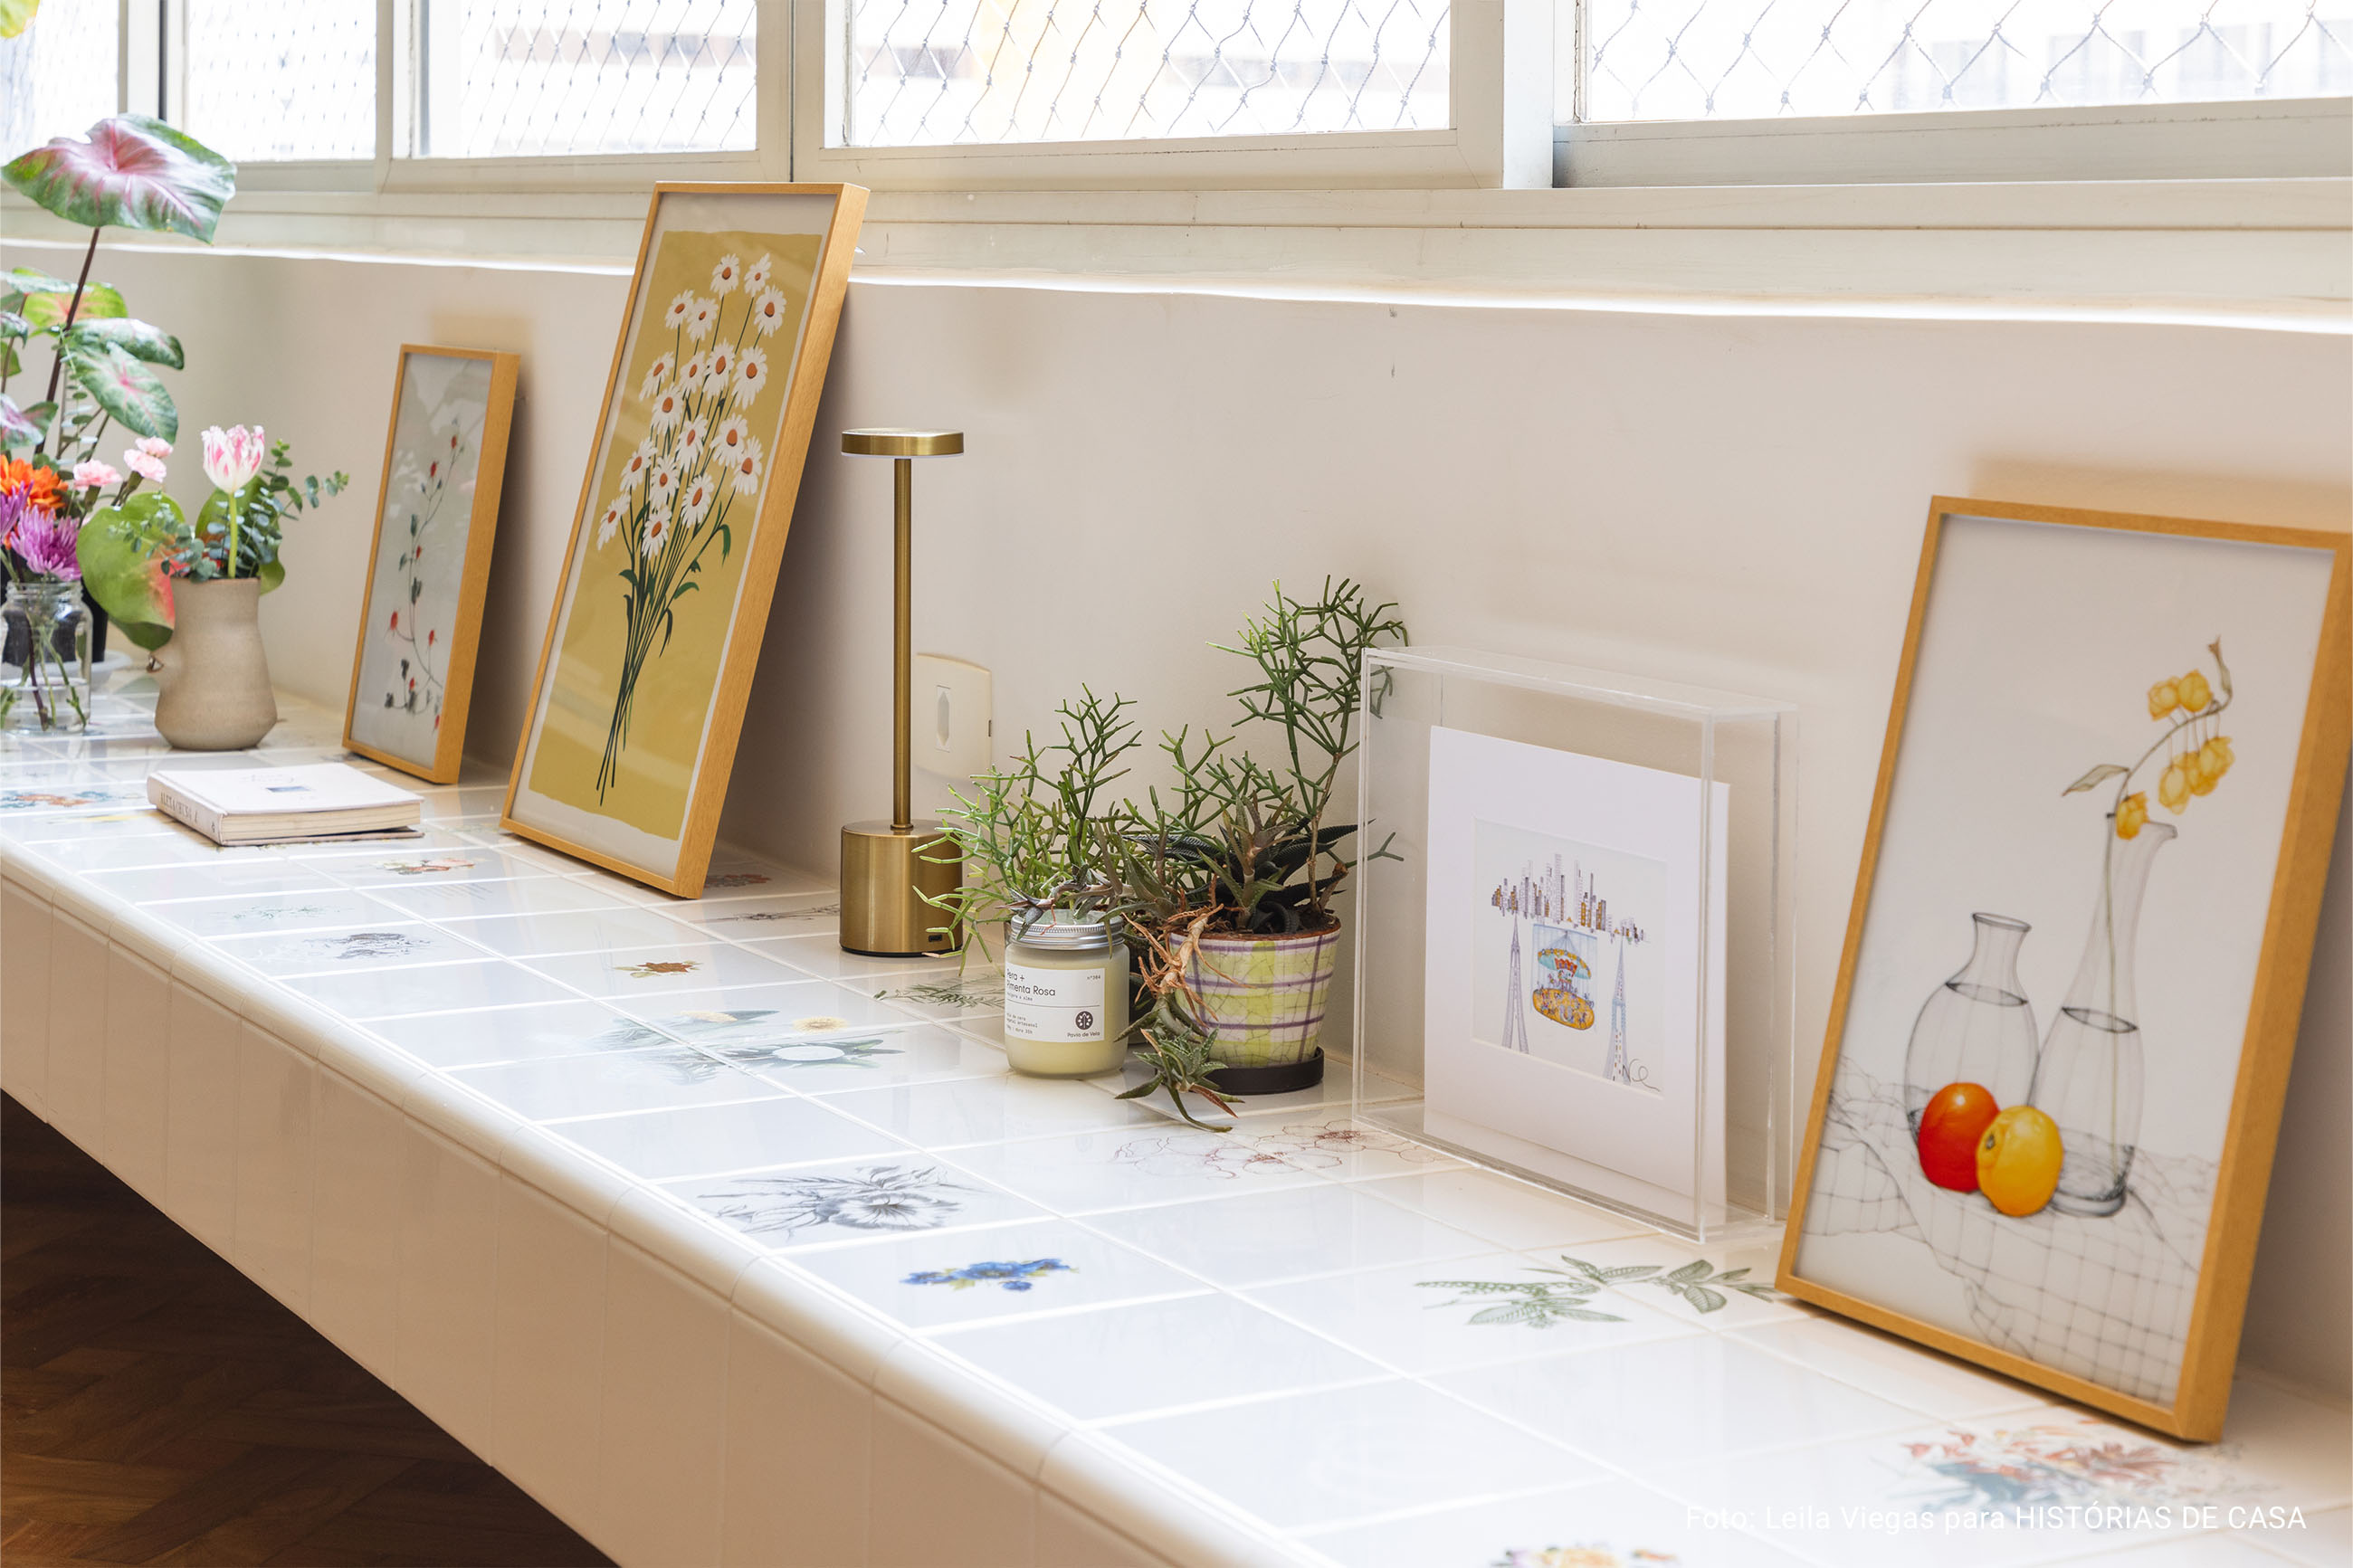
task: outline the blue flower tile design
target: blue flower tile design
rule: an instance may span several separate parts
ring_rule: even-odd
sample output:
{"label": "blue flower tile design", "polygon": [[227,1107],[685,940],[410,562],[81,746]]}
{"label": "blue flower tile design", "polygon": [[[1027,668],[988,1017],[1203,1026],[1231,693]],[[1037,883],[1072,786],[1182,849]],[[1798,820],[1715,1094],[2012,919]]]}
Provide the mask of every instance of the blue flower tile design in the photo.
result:
{"label": "blue flower tile design", "polygon": [[972,1263],[953,1270],[921,1270],[906,1276],[902,1283],[917,1285],[948,1285],[952,1289],[962,1290],[985,1283],[995,1283],[1008,1291],[1024,1292],[1031,1290],[1037,1279],[1059,1272],[1076,1272],[1074,1268],[1057,1258],[1048,1258],[1021,1261],[987,1261]]}

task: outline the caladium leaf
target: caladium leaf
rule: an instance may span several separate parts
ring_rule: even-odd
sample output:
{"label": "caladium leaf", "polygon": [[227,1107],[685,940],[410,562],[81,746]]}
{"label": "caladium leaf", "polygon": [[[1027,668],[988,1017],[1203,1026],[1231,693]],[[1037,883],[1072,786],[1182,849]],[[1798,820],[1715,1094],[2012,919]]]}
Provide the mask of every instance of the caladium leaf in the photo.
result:
{"label": "caladium leaf", "polygon": [[23,410],[5,394],[0,394],[0,449],[36,446],[44,438],[50,418],[55,415],[55,405],[43,403]]}
{"label": "caladium leaf", "polygon": [[24,316],[12,310],[0,310],[0,336],[21,338],[28,336],[32,330],[32,323]]}
{"label": "caladium leaf", "polygon": [[172,582],[165,566],[164,549],[169,529],[181,520],[178,505],[162,491],[141,491],[121,505],[98,509],[79,532],[76,547],[84,589],[136,645],[151,650],[169,640],[174,622]]}
{"label": "caladium leaf", "polygon": [[178,130],[147,116],[126,114],[105,119],[91,127],[87,140],[58,138],[8,163],[0,173],[19,192],[61,219],[82,227],[115,226],[177,232],[209,244],[224,205],[235,193],[235,164]]}
{"label": "caladium leaf", "polygon": [[177,338],[148,323],[125,318],[80,321],[66,331],[64,342],[70,352],[87,345],[93,353],[103,344],[111,343],[136,359],[177,369],[185,368],[182,347]]}
{"label": "caladium leaf", "polygon": [[76,382],[114,419],[137,434],[175,441],[178,429],[175,405],[155,373],[111,342],[87,351],[70,351],[68,358]]}
{"label": "caladium leaf", "polygon": [[40,5],[40,0],[0,0],[0,38],[9,38],[20,36],[31,23]]}
{"label": "caladium leaf", "polygon": [[[23,303],[23,314],[36,329],[61,326],[72,303],[72,286],[68,284],[62,290],[26,294]],[[94,283],[85,286],[79,310],[74,312],[76,321],[127,318],[127,306],[119,291],[105,284]]]}

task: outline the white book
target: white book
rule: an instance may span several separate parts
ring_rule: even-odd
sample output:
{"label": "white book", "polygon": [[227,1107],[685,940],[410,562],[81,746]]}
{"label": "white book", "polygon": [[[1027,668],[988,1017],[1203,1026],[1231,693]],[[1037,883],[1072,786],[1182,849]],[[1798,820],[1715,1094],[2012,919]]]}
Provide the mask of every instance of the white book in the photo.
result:
{"label": "white book", "polygon": [[421,796],[340,763],[312,765],[223,770],[158,770],[147,777],[147,797],[159,810],[223,845],[237,845],[390,833],[415,828],[421,819]]}

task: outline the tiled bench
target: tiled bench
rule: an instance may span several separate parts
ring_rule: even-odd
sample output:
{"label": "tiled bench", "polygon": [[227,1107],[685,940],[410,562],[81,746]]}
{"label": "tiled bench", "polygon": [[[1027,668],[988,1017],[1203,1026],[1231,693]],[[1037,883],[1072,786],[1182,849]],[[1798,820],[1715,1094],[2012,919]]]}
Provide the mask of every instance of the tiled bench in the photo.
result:
{"label": "tiled bench", "polygon": [[[1741,1265],[1350,1124],[1344,1088],[1250,1103],[1230,1135],[1199,1133],[1099,1082],[1046,1083],[1007,1074],[985,975],[851,958],[835,944],[823,886],[749,857],[723,857],[705,900],[676,902],[500,834],[495,781],[430,789],[425,843],[221,851],[144,809],[142,780],[159,752],[139,680],[117,683],[91,737],[0,741],[0,1083],[623,1563],[1459,1563],[2052,1562],[2135,1549],[2164,1563],[2345,1562],[2349,1543],[2347,1415],[2330,1404],[2249,1381],[2221,1450],[2183,1449],[1762,1293],[1616,1286],[1575,1320],[1543,1306],[1560,1262]],[[2302,1509],[2301,1531],[2019,1530],[1967,1542],[1836,1524],[1842,1510],[1997,1505],[2022,1466],[2054,1503],[2215,1500]],[[261,762],[337,757],[335,717],[291,704]],[[2125,1454],[2103,1470],[2054,1455]]]}

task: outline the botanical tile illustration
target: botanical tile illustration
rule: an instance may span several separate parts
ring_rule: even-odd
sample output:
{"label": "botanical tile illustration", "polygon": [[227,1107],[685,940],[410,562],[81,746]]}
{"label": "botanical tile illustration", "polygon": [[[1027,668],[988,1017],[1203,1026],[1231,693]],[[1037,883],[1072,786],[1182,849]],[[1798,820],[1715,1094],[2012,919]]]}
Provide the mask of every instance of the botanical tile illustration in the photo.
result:
{"label": "botanical tile illustration", "polygon": [[1320,1123],[1307,1122],[1287,1124],[1276,1132],[1253,1136],[1250,1141],[1261,1150],[1303,1169],[1332,1169],[1343,1164],[1349,1154],[1376,1152],[1392,1156],[1408,1164],[1440,1163],[1449,1157],[1402,1138],[1357,1127],[1345,1117]]}
{"label": "botanical tile illustration", "polygon": [[1519,1548],[1508,1550],[1493,1563],[1493,1568],[1670,1568],[1683,1562],[1679,1555],[1636,1547],[1621,1552],[1604,1542],[1536,1548]]}
{"label": "botanical tile illustration", "polygon": [[332,913],[332,906],[311,904],[289,906],[258,906],[236,912],[229,917],[233,922],[255,921],[267,924],[284,920]]}
{"label": "botanical tile illustration", "polygon": [[732,889],[765,884],[772,879],[765,874],[746,872],[718,874],[707,878],[705,883],[706,888]]}
{"label": "botanical tile illustration", "polygon": [[849,1175],[788,1175],[744,1177],[699,1195],[719,1217],[750,1233],[789,1233],[829,1224],[860,1230],[885,1232],[933,1229],[948,1223],[964,1207],[963,1196],[977,1190],[942,1176],[937,1168],[878,1164]]}
{"label": "botanical tile illustration", "polygon": [[955,1269],[916,1271],[906,1276],[902,1283],[919,1285],[944,1285],[958,1292],[983,1284],[996,1284],[1007,1291],[1026,1292],[1033,1289],[1034,1280],[1060,1272],[1075,1272],[1074,1268],[1050,1257],[1018,1262],[1005,1261],[975,1262]]}
{"label": "botanical tile illustration", "polygon": [[366,960],[395,957],[432,950],[433,939],[396,931],[362,931],[301,939],[290,944],[294,952],[303,956],[337,961]]}
{"label": "botanical tile illustration", "polygon": [[678,961],[646,961],[632,964],[616,966],[617,971],[641,979],[670,974],[692,973],[702,966],[700,961],[681,960]]}
{"label": "botanical tile illustration", "polygon": [[838,916],[840,912],[840,905],[838,902],[799,910],[755,910],[744,913],[713,916],[707,923],[774,922],[805,921]]}
{"label": "botanical tile illustration", "polygon": [[64,791],[47,791],[19,789],[0,791],[0,810],[63,809],[144,799],[143,785],[110,785]]}
{"label": "botanical tile illustration", "polygon": [[1704,1314],[1723,1310],[1728,1303],[1728,1290],[1771,1301],[1781,1298],[1767,1284],[1746,1279],[1747,1268],[1720,1272],[1704,1260],[1694,1260],[1668,1272],[1658,1264],[1604,1267],[1562,1254],[1567,1269],[1538,1266],[1527,1271],[1551,1278],[1534,1281],[1439,1280],[1416,1282],[1420,1288],[1452,1289],[1461,1293],[1455,1300],[1434,1304],[1442,1308],[1485,1300],[1490,1302],[1468,1320],[1471,1324],[1546,1328],[1566,1321],[1623,1321],[1620,1318],[1594,1310],[1590,1300],[1596,1293],[1638,1284],[1664,1290]]}
{"label": "botanical tile illustration", "polygon": [[1929,1511],[2010,1510],[2060,1505],[2147,1505],[2245,1500],[2272,1489],[2229,1462],[2229,1447],[2185,1451],[2086,1419],[2079,1424],[2043,1423],[2022,1427],[1974,1432],[1956,1428],[1941,1438],[1900,1442],[1914,1485],[1905,1491]]}
{"label": "botanical tile illustration", "polygon": [[1229,1139],[1203,1139],[1198,1136],[1180,1133],[1135,1138],[1115,1149],[1113,1163],[1133,1165],[1150,1173],[1174,1177],[1208,1175],[1232,1180],[1250,1173],[1267,1173],[1297,1170],[1278,1155],[1248,1143]]}
{"label": "botanical tile illustration", "polygon": [[[776,1016],[771,1008],[685,1012],[663,1017],[659,1027],[626,1019],[600,1032],[591,1043],[602,1049],[644,1052],[672,1066],[681,1081],[703,1081],[728,1065],[747,1069],[841,1065],[873,1066],[874,1058],[903,1054],[883,1032],[853,1038],[811,1039],[797,1024],[762,1027],[762,1021]],[[663,1045],[672,1047],[667,1054],[650,1049]]]}
{"label": "botanical tile illustration", "polygon": [[376,862],[374,868],[403,876],[412,877],[474,868],[480,863],[474,859],[453,856],[438,856],[420,860],[387,860]]}
{"label": "botanical tile illustration", "polygon": [[1001,1010],[1003,1004],[1003,990],[947,984],[920,984],[878,991],[873,994],[876,1000],[907,1000],[927,1006],[954,1007],[968,1012]]}

